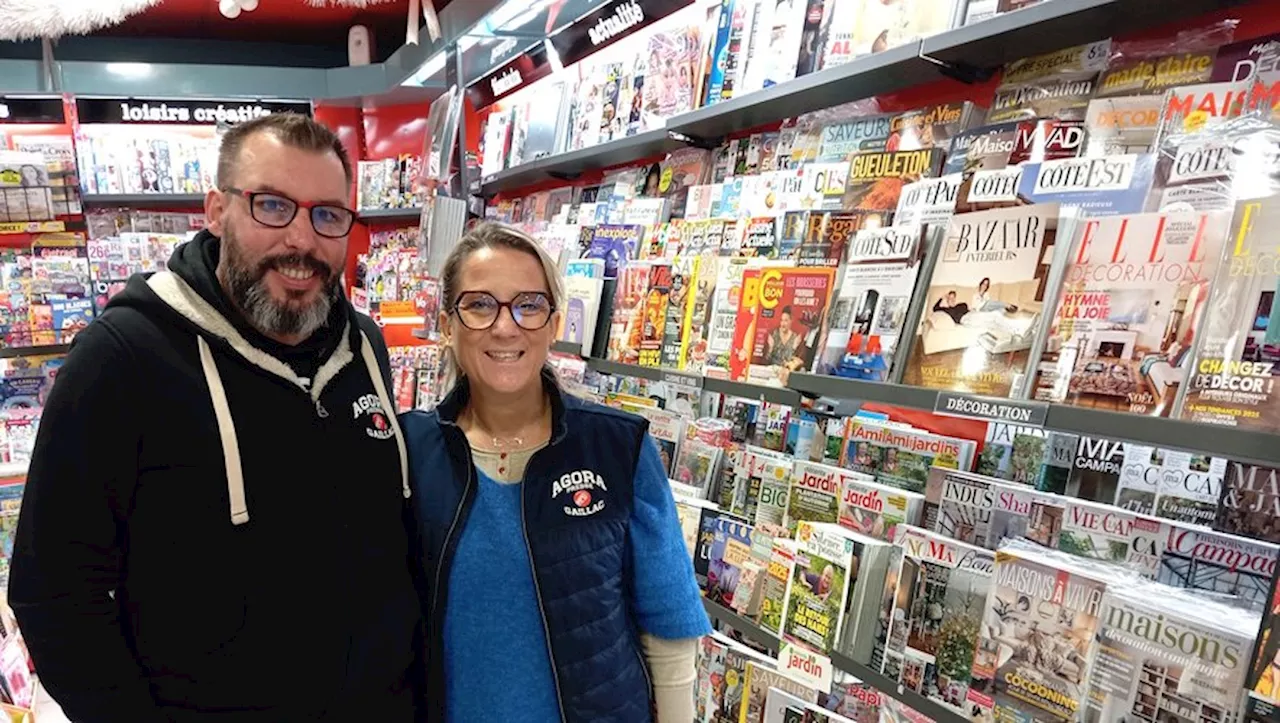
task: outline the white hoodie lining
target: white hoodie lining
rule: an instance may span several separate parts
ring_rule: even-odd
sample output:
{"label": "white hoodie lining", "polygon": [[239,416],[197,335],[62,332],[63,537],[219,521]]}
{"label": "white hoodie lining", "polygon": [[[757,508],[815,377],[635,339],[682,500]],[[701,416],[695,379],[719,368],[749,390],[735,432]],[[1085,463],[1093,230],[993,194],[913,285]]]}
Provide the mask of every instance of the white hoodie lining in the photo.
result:
{"label": "white hoodie lining", "polygon": [[[173,309],[198,326],[228,342],[233,349],[247,360],[259,367],[291,382],[305,390],[308,385],[287,364],[254,346],[240,334],[236,328],[176,274],[167,271],[153,274],[147,282],[152,290]],[[316,402],[325,386],[354,358],[349,342],[350,322],[343,331],[339,345],[317,371],[309,392],[311,399]]]}
{"label": "white hoodie lining", "polygon": [[[222,338],[238,353],[248,361],[295,384],[305,391],[308,385],[288,365],[251,344],[217,311],[177,275],[167,271],[153,274],[147,283],[161,300],[183,316],[205,330]],[[196,334],[202,368],[210,393],[222,447],[230,504],[230,514],[233,525],[242,525],[249,520],[239,445],[225,390],[210,346],[202,335]],[[409,498],[407,449],[369,340],[361,330],[362,356],[368,373],[393,431],[399,457],[403,497]],[[338,346],[317,372],[309,393],[312,400],[318,402],[321,392],[354,357],[349,340],[350,325],[348,321]]]}

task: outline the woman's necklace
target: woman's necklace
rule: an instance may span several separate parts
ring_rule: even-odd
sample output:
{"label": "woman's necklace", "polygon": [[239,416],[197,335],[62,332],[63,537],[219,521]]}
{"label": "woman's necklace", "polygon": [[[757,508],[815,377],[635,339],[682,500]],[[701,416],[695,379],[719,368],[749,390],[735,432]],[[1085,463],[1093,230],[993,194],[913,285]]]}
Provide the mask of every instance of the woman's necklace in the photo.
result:
{"label": "woman's necklace", "polygon": [[[529,425],[519,430],[519,434],[503,437],[496,436],[481,428],[476,419],[475,415],[468,410],[467,416],[472,434],[488,441],[490,446],[486,449],[477,449],[476,451],[484,452],[505,453],[525,451],[529,437],[527,433]],[[537,426],[543,420],[538,420],[532,424]]]}

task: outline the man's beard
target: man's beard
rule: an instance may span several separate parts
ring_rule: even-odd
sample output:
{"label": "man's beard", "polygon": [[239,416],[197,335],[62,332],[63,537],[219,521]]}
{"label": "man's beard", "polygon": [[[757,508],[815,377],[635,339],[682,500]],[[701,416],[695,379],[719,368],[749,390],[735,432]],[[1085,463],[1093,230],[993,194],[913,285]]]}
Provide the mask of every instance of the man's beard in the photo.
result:
{"label": "man's beard", "polygon": [[[231,300],[254,328],[267,336],[295,336],[306,339],[326,323],[331,310],[341,297],[338,275],[324,263],[313,257],[296,253],[286,254],[266,258],[255,264],[245,258],[231,228],[227,226],[224,230],[221,252],[225,261],[225,285]],[[273,297],[265,282],[265,274],[276,267],[303,265],[313,270],[322,281],[321,291],[314,301],[304,304],[301,300],[307,292],[285,292],[290,299],[282,303]]]}

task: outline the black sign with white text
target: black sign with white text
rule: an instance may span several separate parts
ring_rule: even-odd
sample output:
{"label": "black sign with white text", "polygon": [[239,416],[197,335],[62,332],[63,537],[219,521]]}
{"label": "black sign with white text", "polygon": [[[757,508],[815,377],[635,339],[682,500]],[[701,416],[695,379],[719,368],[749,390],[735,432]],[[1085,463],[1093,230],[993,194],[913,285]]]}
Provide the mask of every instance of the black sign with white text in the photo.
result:
{"label": "black sign with white text", "polygon": [[0,97],[0,123],[65,123],[65,109],[61,98],[10,98]]}
{"label": "black sign with white text", "polygon": [[468,96],[477,109],[488,107],[502,98],[551,73],[551,68],[544,45],[538,45],[525,54],[516,58],[477,81],[467,89]]}
{"label": "black sign with white text", "polygon": [[693,0],[615,0],[584,16],[552,37],[550,41],[564,66],[569,66],[690,4]]}
{"label": "black sign with white text", "polygon": [[276,113],[291,112],[311,116],[311,103],[298,103],[230,100],[226,101],[186,100],[89,99],[81,98],[75,101],[80,124],[110,123],[117,124],[175,124],[202,125],[233,124]]}
{"label": "black sign with white text", "polygon": [[1049,407],[1045,402],[992,398],[944,391],[938,393],[934,413],[942,415],[1016,424],[1024,426],[1041,427],[1045,424]]}

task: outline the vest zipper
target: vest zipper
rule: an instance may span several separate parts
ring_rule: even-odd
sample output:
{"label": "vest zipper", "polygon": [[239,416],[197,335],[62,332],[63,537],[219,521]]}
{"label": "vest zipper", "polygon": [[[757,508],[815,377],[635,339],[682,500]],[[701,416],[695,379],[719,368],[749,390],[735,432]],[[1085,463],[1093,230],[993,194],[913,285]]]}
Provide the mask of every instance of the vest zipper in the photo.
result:
{"label": "vest zipper", "polygon": [[[538,575],[530,542],[529,542],[525,501],[527,488],[522,486],[521,493],[521,518],[522,530],[530,565],[533,580],[548,653],[550,660],[561,723],[567,723],[556,662],[542,596],[538,579]],[[527,471],[531,464],[526,469],[526,481],[529,476]]]}
{"label": "vest zipper", "polygon": [[[442,574],[445,566],[445,558],[450,544],[467,503],[467,499],[473,482],[475,471],[474,464],[469,461],[467,481],[463,491],[461,500],[458,506],[453,519],[442,542],[440,562],[437,566],[431,608],[433,612],[438,612],[438,607],[440,596]],[[441,615],[436,616],[442,619]]]}

